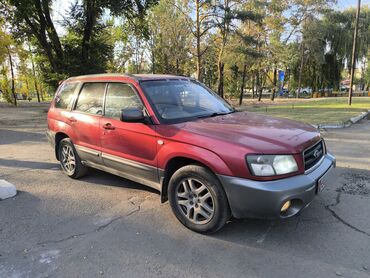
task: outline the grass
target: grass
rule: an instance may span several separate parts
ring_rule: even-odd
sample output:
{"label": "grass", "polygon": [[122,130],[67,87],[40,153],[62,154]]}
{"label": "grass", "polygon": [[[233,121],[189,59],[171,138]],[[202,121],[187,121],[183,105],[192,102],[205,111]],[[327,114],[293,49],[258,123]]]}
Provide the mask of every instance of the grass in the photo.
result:
{"label": "grass", "polygon": [[370,111],[370,97],[357,97],[353,99],[352,106],[348,106],[347,102],[347,98],[333,98],[315,99],[297,100],[299,101],[291,100],[292,101],[286,100],[279,103],[279,99],[276,103],[269,102],[261,104],[255,102],[251,105],[242,106],[240,110],[248,111],[296,120],[311,124],[342,124],[346,122],[351,118],[358,115],[362,112]]}

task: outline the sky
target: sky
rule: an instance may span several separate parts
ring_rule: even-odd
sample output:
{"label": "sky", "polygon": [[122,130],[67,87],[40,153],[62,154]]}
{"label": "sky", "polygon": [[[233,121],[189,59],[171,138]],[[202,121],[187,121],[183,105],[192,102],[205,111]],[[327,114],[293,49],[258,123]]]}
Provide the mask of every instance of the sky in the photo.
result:
{"label": "sky", "polygon": [[[350,7],[356,7],[357,5],[358,0],[338,0],[338,5],[337,5],[339,9],[344,9]],[[361,5],[370,5],[370,0],[362,0],[361,3]]]}

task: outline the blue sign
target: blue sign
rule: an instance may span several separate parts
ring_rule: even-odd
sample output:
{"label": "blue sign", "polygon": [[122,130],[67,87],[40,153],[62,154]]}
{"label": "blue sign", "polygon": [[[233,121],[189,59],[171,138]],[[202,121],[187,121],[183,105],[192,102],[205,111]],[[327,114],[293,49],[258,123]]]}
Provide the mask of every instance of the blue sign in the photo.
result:
{"label": "blue sign", "polygon": [[278,71],[279,88],[279,95],[282,96],[283,96],[283,92],[282,88],[283,89],[285,74],[285,72],[281,70]]}
{"label": "blue sign", "polygon": [[280,71],[279,69],[278,78],[280,82],[283,82],[285,77],[285,72],[284,71]]}

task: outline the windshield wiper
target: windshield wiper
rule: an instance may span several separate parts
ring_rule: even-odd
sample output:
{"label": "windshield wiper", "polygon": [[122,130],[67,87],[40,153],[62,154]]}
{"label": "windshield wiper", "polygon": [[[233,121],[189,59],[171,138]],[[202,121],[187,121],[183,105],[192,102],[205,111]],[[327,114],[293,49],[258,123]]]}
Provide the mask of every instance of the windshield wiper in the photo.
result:
{"label": "windshield wiper", "polygon": [[230,114],[235,112],[234,109],[233,111],[225,112],[215,112],[210,114],[198,116],[197,118],[203,118],[214,117],[224,115]]}

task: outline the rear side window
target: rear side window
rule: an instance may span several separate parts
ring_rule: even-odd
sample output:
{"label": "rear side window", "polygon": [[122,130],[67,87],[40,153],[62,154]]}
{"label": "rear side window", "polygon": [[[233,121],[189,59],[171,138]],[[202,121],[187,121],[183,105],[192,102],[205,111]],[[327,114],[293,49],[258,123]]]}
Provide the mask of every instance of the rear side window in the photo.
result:
{"label": "rear side window", "polygon": [[138,108],[142,109],[143,107],[142,103],[140,99],[136,93],[128,84],[120,83],[109,83],[107,91],[105,107],[105,117],[111,118],[120,119],[121,110],[127,108]]}
{"label": "rear side window", "polygon": [[77,83],[66,83],[62,85],[62,87],[57,95],[55,99],[55,105],[54,103],[55,108],[66,109],[70,109],[72,105],[73,101],[73,99],[76,87],[77,87]]}
{"label": "rear side window", "polygon": [[79,95],[76,105],[75,110],[78,111],[86,113],[93,114],[102,115],[103,111],[103,102],[106,83],[85,83],[82,88]]}

